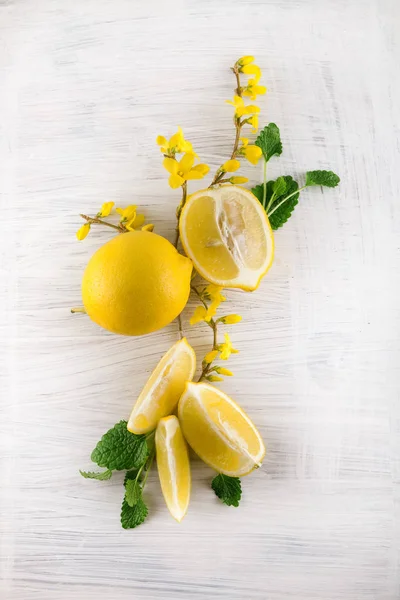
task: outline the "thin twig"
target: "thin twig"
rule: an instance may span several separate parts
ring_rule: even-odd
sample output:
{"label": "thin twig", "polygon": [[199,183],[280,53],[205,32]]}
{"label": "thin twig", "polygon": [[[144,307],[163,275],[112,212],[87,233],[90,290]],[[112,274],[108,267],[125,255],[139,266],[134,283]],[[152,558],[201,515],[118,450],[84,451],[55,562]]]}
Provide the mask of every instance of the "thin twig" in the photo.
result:
{"label": "thin twig", "polygon": [[[235,117],[235,125],[236,133],[233,148],[230,159],[234,159],[237,154],[239,144],[241,131],[243,124],[240,119]],[[239,71],[236,64],[232,69],[232,70],[235,75],[236,79],[237,87],[235,91],[239,97],[242,97],[242,89],[240,83],[240,78]],[[221,166],[216,172],[212,181],[209,188],[220,183],[225,173],[220,171]]]}
{"label": "thin twig", "polygon": [[127,230],[121,225],[117,226],[111,223],[109,223],[103,220],[98,217],[91,217],[87,215],[81,214],[80,213],[81,218],[82,218],[91,224],[101,224],[107,226],[116,230],[121,233],[125,232]]}

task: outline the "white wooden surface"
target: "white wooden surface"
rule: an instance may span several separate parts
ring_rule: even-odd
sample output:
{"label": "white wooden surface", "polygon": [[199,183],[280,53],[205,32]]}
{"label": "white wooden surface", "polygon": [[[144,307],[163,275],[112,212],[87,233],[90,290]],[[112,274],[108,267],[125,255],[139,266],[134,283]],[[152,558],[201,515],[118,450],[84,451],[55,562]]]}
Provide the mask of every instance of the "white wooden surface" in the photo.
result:
{"label": "white wooden surface", "polygon": [[[158,0],[1,0],[0,9],[1,363],[1,548],[0,600],[142,599],[395,600],[399,598],[400,481],[399,340],[399,28],[400,8],[397,0],[202,0]],[[216,166],[226,157],[232,142],[231,109],[224,104],[234,84],[227,68],[238,55],[255,53],[270,91],[262,105],[264,122],[274,121],[280,125],[285,149],[282,159],[270,162],[270,175],[303,173],[307,168],[333,168],[343,179],[337,191],[307,191],[290,222],[276,234],[276,263],[256,294],[229,293],[229,310],[241,313],[245,320],[231,332],[241,353],[230,362],[236,376],[222,386],[245,407],[260,428],[269,450],[264,468],[243,481],[244,497],[239,510],[220,505],[209,489],[211,470],[194,461],[190,513],[180,526],[168,517],[155,472],[146,492],[152,515],[144,526],[128,533],[120,528],[121,476],[104,483],[82,480],[77,469],[90,467],[89,454],[101,433],[128,414],[133,401],[157,360],[177,337],[176,324],[141,339],[118,337],[101,330],[83,316],[70,316],[69,307],[80,303],[80,276],[89,256],[110,234],[99,229],[81,244],[75,240],[79,212],[95,213],[103,201],[114,199],[118,204],[139,203],[160,232],[172,238],[177,194],[168,188],[155,141],[156,134],[171,134],[180,123],[202,158]],[[208,330],[188,327],[188,309],[183,324],[199,356],[209,347]],[[247,169],[253,183],[261,176],[257,169]]]}

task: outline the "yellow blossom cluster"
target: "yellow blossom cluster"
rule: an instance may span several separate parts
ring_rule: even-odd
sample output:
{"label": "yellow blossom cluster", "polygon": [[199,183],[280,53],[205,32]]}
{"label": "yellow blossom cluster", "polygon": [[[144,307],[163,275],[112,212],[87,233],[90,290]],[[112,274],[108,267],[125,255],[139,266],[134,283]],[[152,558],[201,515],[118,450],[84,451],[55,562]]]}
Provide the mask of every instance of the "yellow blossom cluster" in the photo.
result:
{"label": "yellow blossom cluster", "polygon": [[87,222],[80,227],[76,234],[78,240],[81,241],[86,238],[91,228],[91,224],[103,224],[115,229],[120,233],[132,231],[140,228],[145,231],[153,231],[155,225],[151,224],[144,225],[145,215],[137,213],[137,205],[129,205],[125,208],[116,208],[116,213],[120,215],[119,225],[115,225],[109,222],[103,220],[112,214],[115,203],[113,202],[105,202],[102,206],[98,213],[93,217],[82,216]]}
{"label": "yellow blossom cluster", "polygon": [[[170,175],[169,180],[169,184],[171,188],[175,189],[184,185],[187,180],[202,179],[209,171],[209,167],[205,164],[194,165],[197,155],[194,151],[191,142],[185,139],[182,128],[178,126],[178,131],[168,140],[163,136],[158,136],[156,141],[165,157],[163,163],[163,165]],[[176,155],[182,153],[185,155],[178,161]]]}

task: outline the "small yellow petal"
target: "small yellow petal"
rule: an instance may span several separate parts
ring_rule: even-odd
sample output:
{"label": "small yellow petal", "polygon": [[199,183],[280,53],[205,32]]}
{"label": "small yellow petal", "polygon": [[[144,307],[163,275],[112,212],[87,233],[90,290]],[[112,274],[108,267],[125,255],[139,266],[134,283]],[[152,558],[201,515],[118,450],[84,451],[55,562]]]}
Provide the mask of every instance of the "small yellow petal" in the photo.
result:
{"label": "small yellow petal", "polygon": [[136,213],[137,206],[135,205],[128,205],[125,209],[120,208],[116,208],[116,212],[121,215],[121,222],[127,222],[131,220],[135,217]]}
{"label": "small yellow petal", "polygon": [[255,145],[251,145],[246,147],[245,146],[241,152],[245,157],[251,164],[255,165],[259,162],[258,161],[262,155],[262,149]]}
{"label": "small yellow petal", "polygon": [[157,136],[156,141],[157,145],[162,146],[167,146],[168,144],[168,143],[167,139],[163,136]]}
{"label": "small yellow petal", "polygon": [[225,172],[233,172],[237,171],[240,167],[240,161],[233,159],[226,161],[222,166],[222,170]]}
{"label": "small yellow petal", "polygon": [[219,353],[219,351],[217,350],[213,350],[206,354],[206,355],[204,359],[208,364],[212,363],[217,357]]}
{"label": "small yellow petal", "polygon": [[218,382],[223,381],[223,378],[213,375],[209,375],[207,378],[208,381],[213,382]]}
{"label": "small yellow petal", "polygon": [[113,202],[106,202],[105,204],[104,202],[98,214],[99,217],[106,217],[110,215],[115,203]]}
{"label": "small yellow petal", "polygon": [[164,158],[163,162],[163,166],[169,173],[173,175],[177,173],[178,169],[178,163],[175,159],[171,158]]}
{"label": "small yellow petal", "polygon": [[77,239],[80,241],[82,241],[88,234],[90,230],[90,224],[88,223],[86,223],[80,227],[76,234]]}
{"label": "small yellow petal", "polygon": [[179,175],[177,174],[171,174],[171,176],[169,178],[169,184],[172,189],[176,189],[182,185],[184,183],[185,179]]}
{"label": "small yellow petal", "polygon": [[225,324],[234,324],[239,323],[242,319],[242,317],[240,315],[236,314],[232,314],[222,317],[220,320]]}
{"label": "small yellow petal", "polygon": [[248,144],[249,140],[249,139],[245,137],[241,137],[240,140],[242,142],[243,148],[246,148]]}
{"label": "small yellow petal", "polygon": [[254,75],[256,82],[260,81],[261,75],[261,69],[257,65],[250,64],[246,65],[245,65],[239,69],[242,73],[250,75]]}
{"label": "small yellow petal", "polygon": [[233,372],[223,367],[216,367],[216,372],[222,375],[229,376],[233,376]]}
{"label": "small yellow petal", "polygon": [[201,173],[202,175],[203,176],[207,175],[210,169],[210,168],[208,165],[204,164],[198,164],[191,169],[191,173],[193,171]]}
{"label": "small yellow petal", "polygon": [[190,325],[194,325],[200,322],[200,321],[204,321],[207,315],[207,312],[204,306],[198,306],[195,310],[190,320]]}
{"label": "small yellow petal", "polygon": [[234,176],[229,179],[229,182],[233,184],[242,184],[248,182],[248,178],[239,176]]}
{"label": "small yellow petal", "polygon": [[182,158],[179,163],[178,171],[185,173],[189,172],[192,168],[195,160],[194,154],[186,153]]}
{"label": "small yellow petal", "polygon": [[142,231],[144,231],[153,232],[154,228],[154,224],[148,224],[142,227]]}
{"label": "small yellow petal", "polygon": [[142,214],[136,214],[133,224],[134,229],[135,228],[139,228],[143,225],[145,220],[145,216]]}
{"label": "small yellow petal", "polygon": [[237,64],[240,66],[244,66],[254,62],[255,59],[254,56],[248,55],[246,55],[238,59]]}

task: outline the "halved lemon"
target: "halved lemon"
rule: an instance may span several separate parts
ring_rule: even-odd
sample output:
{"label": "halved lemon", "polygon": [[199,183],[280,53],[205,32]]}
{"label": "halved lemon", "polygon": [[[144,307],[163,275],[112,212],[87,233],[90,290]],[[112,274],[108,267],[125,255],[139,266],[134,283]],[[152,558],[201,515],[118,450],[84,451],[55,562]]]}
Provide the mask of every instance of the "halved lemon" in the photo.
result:
{"label": "halved lemon", "polygon": [[265,447],[260,435],[253,423],[240,407],[228,396],[213,386],[206,383],[188,383],[178,405],[178,414],[184,436],[188,443],[203,461],[220,473],[231,476],[242,476],[248,474],[255,468],[260,466],[265,455]]}
{"label": "halved lemon", "polygon": [[160,420],[157,427],[155,437],[157,465],[163,495],[171,515],[179,522],[182,520],[186,513],[189,505],[191,485],[191,476],[189,459],[187,446],[181,430],[177,416],[168,416]]}
{"label": "halved lemon", "polygon": [[132,410],[127,427],[132,433],[139,434],[147,433],[155,429],[158,422],[161,418],[171,414],[175,408],[187,382],[192,380],[196,367],[196,356],[194,350],[184,338],[172,346],[162,358],[152,373],[139,396]]}
{"label": "halved lemon", "polygon": [[203,190],[191,195],[182,211],[179,226],[182,243],[186,253],[201,276],[208,281],[222,287],[238,288],[251,291],[257,288],[261,279],[272,265],[274,250],[273,233],[264,209],[256,198],[250,191],[238,186],[230,185],[223,185],[216,188]]}

